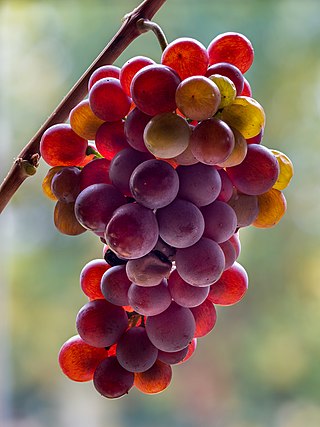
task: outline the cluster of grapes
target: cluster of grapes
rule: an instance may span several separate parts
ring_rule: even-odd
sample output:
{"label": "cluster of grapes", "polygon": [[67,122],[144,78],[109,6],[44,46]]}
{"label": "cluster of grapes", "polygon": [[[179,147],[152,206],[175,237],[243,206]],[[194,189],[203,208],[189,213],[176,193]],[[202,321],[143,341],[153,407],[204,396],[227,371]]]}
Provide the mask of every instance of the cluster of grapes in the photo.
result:
{"label": "cluster of grapes", "polygon": [[249,40],[239,33],[225,33],[216,37],[206,49],[199,41],[189,38],[177,39],[168,45],[163,53],[160,64],[141,56],[130,59],[121,69],[110,64],[95,71],[90,78],[88,98],[77,105],[70,113],[70,124],[55,125],[45,132],[41,141],[41,155],[51,167],[43,183],[45,194],[57,201],[54,213],[55,226],[64,234],[77,235],[89,229],[104,242],[104,259],[91,261],[83,269],[80,279],[81,288],[90,301],[78,312],[76,323],[78,334],[63,345],[58,356],[63,373],[75,381],[93,380],[96,389],[109,399],[122,396],[134,385],[144,393],[155,393],[167,388],[171,379],[171,365],[186,361],[194,351],[197,339],[209,333],[216,323],[215,305],[229,305],[237,303],[244,295],[249,284],[245,269],[236,261],[240,252],[239,228],[247,226],[270,227],[279,222],[286,209],[286,201],[281,191],[288,185],[293,173],[291,161],[282,153],[261,145],[265,123],[265,114],[260,104],[252,98],[250,85],[243,75],[253,63],[253,49]]}

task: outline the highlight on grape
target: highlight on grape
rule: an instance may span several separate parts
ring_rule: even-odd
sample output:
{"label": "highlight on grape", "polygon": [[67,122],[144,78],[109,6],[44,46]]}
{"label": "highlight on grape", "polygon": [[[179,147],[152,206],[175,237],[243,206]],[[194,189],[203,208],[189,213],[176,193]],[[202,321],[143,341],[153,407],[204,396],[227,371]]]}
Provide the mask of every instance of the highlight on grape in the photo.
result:
{"label": "highlight on grape", "polygon": [[250,83],[243,75],[253,63],[254,51],[250,41],[242,34],[230,32],[215,36],[207,49],[197,40],[185,37],[175,40],[166,47],[158,64],[149,58],[137,56],[126,62],[121,69],[112,65],[103,66],[94,72],[89,81],[88,96],[71,111],[68,123],[63,123],[50,127],[41,138],[41,155],[51,168],[43,181],[43,190],[48,197],[55,201],[54,222],[59,231],[68,235],[78,235],[88,230],[95,234],[102,247],[102,258],[87,262],[80,275],[80,287],[88,301],[79,311],[76,318],[77,335],[67,340],[60,349],[59,363],[64,374],[73,381],[92,381],[97,391],[106,398],[117,398],[127,394],[132,387],[148,394],[159,393],[169,386],[172,376],[172,365],[185,363],[194,353],[198,339],[208,334],[215,326],[217,317],[215,305],[226,306],[238,303],[248,291],[248,277],[244,267],[237,262],[241,249],[239,230],[250,225],[261,228],[274,227],[286,212],[286,200],[283,194],[293,175],[293,165],[286,155],[262,144],[265,125],[265,114],[262,106],[253,98]]}

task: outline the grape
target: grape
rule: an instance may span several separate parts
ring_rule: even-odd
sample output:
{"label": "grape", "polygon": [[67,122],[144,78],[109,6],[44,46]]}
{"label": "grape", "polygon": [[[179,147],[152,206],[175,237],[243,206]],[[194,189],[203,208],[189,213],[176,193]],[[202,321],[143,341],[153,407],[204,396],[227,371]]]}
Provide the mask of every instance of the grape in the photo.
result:
{"label": "grape", "polygon": [[267,192],[276,183],[279,173],[279,165],[276,158],[269,149],[261,145],[256,144],[252,144],[248,146],[247,155],[241,164],[227,169],[227,172],[234,186],[241,192],[250,195],[258,195]]}
{"label": "grape", "polygon": [[83,100],[72,109],[69,116],[69,119],[71,127],[77,135],[87,140],[94,140],[98,128],[102,125],[104,121],[97,117],[92,111],[89,104],[89,100]]}
{"label": "grape", "polygon": [[242,162],[246,156],[247,152],[247,147],[248,147],[246,139],[244,138],[240,132],[235,129],[232,129],[234,135],[235,143],[234,147],[229,157],[223,162],[219,164],[219,166],[224,168],[228,167],[232,167],[242,163]]}
{"label": "grape", "polygon": [[214,64],[218,62],[228,62],[238,67],[243,74],[251,67],[254,57],[254,51],[251,42],[242,34],[234,32],[227,32],[219,35],[212,40],[208,47],[209,63]]}
{"label": "grape", "polygon": [[125,117],[129,111],[131,104],[131,99],[123,90],[119,80],[115,78],[109,77],[98,80],[91,88],[89,94],[89,102],[91,109],[96,116],[105,121],[110,122],[118,121]]}
{"label": "grape", "polygon": [[220,279],[210,287],[210,290],[208,298],[212,303],[225,306],[235,304],[241,300],[245,294],[247,290],[248,286],[248,277],[246,272],[244,268],[239,263],[235,262],[230,268],[224,271]]}
{"label": "grape", "polygon": [[57,167],[50,168],[43,180],[42,183],[42,189],[45,195],[51,200],[56,201],[58,200],[56,196],[53,193],[51,187],[51,185],[53,178],[57,172],[63,169],[65,167],[59,166],[55,166]]}
{"label": "grape", "polygon": [[59,201],[55,204],[54,213],[54,223],[57,229],[63,234],[74,236],[79,235],[85,232],[87,228],[85,228],[80,224],[75,215],[75,203],[66,203]]}
{"label": "grape", "polygon": [[80,176],[80,189],[81,191],[90,186],[94,184],[111,184],[111,181],[109,177],[110,161],[106,159],[102,158],[93,160],[83,167]]}
{"label": "grape", "polygon": [[179,187],[178,197],[184,199],[188,200],[199,207],[210,204],[212,202],[216,199],[221,189],[221,180],[218,171],[214,167],[200,163],[189,166],[179,166],[176,170],[179,177],[180,186]]}
{"label": "grape", "polygon": [[224,202],[228,202],[232,196],[233,194],[233,185],[228,175],[224,169],[219,169],[218,172],[220,176],[221,180],[221,189],[217,199]]}
{"label": "grape", "polygon": [[237,257],[237,252],[235,247],[233,243],[229,239],[224,242],[220,243],[219,245],[223,251],[225,258],[225,270],[231,267],[236,260],[238,256]]}
{"label": "grape", "polygon": [[144,372],[151,368],[156,361],[158,355],[158,351],[150,341],[147,335],[144,327],[135,327],[128,330],[120,339],[117,346],[116,355],[118,361],[122,367],[131,372]]}
{"label": "grape", "polygon": [[175,352],[164,352],[160,350],[159,349],[158,356],[158,360],[165,363],[170,365],[180,363],[186,356],[188,352],[189,347],[187,345],[187,347],[179,351]]}
{"label": "grape", "polygon": [[144,132],[144,138],[145,144],[148,150],[157,157],[167,159],[175,157],[184,152],[188,146],[191,134],[191,130],[186,120],[173,113],[170,112],[158,115],[151,119],[146,126]]}
{"label": "grape", "polygon": [[206,76],[209,77],[213,75],[221,75],[227,77],[233,82],[236,89],[236,95],[240,95],[243,90],[244,84],[244,78],[240,70],[235,66],[229,63],[225,62],[221,62],[210,66],[206,72]]}
{"label": "grape", "polygon": [[86,152],[88,144],[87,140],[84,139],[77,135],[68,124],[59,124],[52,126],[44,132],[40,142],[40,152],[45,162],[51,166],[76,166],[84,160],[86,156]]}
{"label": "grape", "polygon": [[180,364],[184,363],[193,355],[195,350],[197,346],[197,338],[193,338],[193,339],[189,345],[188,346],[188,351],[184,359],[180,362],[178,363]]}
{"label": "grape", "polygon": [[93,379],[95,369],[101,361],[108,357],[108,352],[106,349],[93,347],[84,342],[79,335],[77,335],[72,337],[64,343],[59,352],[58,358],[60,367],[64,374],[70,379],[74,381],[83,382],[89,381]]}
{"label": "grape", "polygon": [[257,216],[259,211],[258,200],[257,196],[242,194],[236,191],[228,202],[235,212],[237,217],[237,228],[241,227],[245,227],[251,225]]}
{"label": "grape", "polygon": [[147,208],[154,209],[164,207],[173,201],[177,195],[179,187],[179,179],[175,169],[166,162],[160,160],[152,159],[142,163],[134,169],[130,179],[130,186],[131,192],[136,201]]}
{"label": "grape", "polygon": [[89,80],[88,89],[89,91],[96,82],[104,78],[110,77],[114,78],[119,79],[120,75],[120,68],[116,66],[112,65],[106,65],[100,67],[93,72]]}
{"label": "grape", "polygon": [[274,189],[281,190],[285,189],[289,184],[292,178],[294,172],[293,169],[293,165],[290,159],[283,153],[277,150],[271,150],[271,151],[275,156],[278,162],[279,166],[279,175],[277,180],[273,187]]}
{"label": "grape", "polygon": [[151,252],[143,257],[136,259],[128,261],[126,265],[126,271],[128,276],[131,281],[140,286],[154,286],[159,284],[164,278],[169,276],[171,270],[172,264],[169,260],[164,257],[160,257],[155,254],[157,253]]}
{"label": "grape", "polygon": [[147,66],[138,71],[131,83],[131,92],[133,101],[138,108],[143,112],[151,116],[175,110],[176,106],[175,99],[175,92],[180,82],[180,78],[174,70],[166,66],[157,64]]}
{"label": "grape", "polygon": [[125,265],[127,262],[127,260],[122,258],[120,258],[110,249],[109,249],[108,245],[105,245],[106,249],[107,247],[105,254],[104,253],[104,258],[106,261],[110,266]]}
{"label": "grape", "polygon": [[158,221],[160,237],[168,244],[177,248],[185,248],[194,244],[201,238],[204,230],[204,220],[200,210],[192,203],[186,200],[175,199],[171,204],[157,211],[156,215]]}
{"label": "grape", "polygon": [[148,65],[156,64],[152,59],[142,56],[137,56],[130,59],[122,66],[120,74],[120,82],[124,90],[128,96],[131,96],[131,92],[130,88],[132,80],[136,73],[141,69]]}
{"label": "grape", "polygon": [[264,128],[261,129],[261,130],[256,136],[249,138],[246,139],[248,145],[249,144],[260,144],[262,141],[264,133]]}
{"label": "grape", "polygon": [[195,319],[196,327],[195,334],[195,338],[202,337],[206,335],[214,328],[216,321],[217,316],[215,308],[213,304],[210,300],[206,299],[202,304],[198,306],[190,309]]}
{"label": "grape", "polygon": [[155,253],[163,262],[167,262],[169,260],[173,260],[176,252],[176,249],[166,243],[159,237],[158,241],[156,245],[153,249],[153,253]]}
{"label": "grape", "polygon": [[157,315],[148,317],[146,321],[146,331],[149,338],[153,345],[160,350],[167,352],[173,352],[181,350],[187,346],[194,336],[195,328],[195,320],[189,308],[181,307],[173,301],[170,306],[163,312]]}
{"label": "grape", "polygon": [[85,227],[97,233],[104,233],[106,226],[111,218],[113,213],[117,208],[127,203],[124,197],[114,186],[107,184],[94,184],[84,189],[77,198],[75,204],[75,214],[79,222]]}
{"label": "grape", "polygon": [[234,100],[236,96],[237,91],[235,85],[232,80],[228,77],[223,75],[218,74],[214,74],[210,76],[209,75],[209,79],[216,84],[219,90],[221,98],[221,101],[218,108],[220,109],[225,107],[227,105],[231,104]]}
{"label": "grape", "polygon": [[129,304],[133,307],[135,311],[142,315],[149,316],[154,316],[159,314],[163,312],[170,306],[171,302],[171,296],[167,286],[167,282],[164,278],[158,285],[150,287],[146,287],[137,285],[132,283],[128,291],[128,296]]}
{"label": "grape", "polygon": [[237,225],[237,219],[236,215],[234,211],[227,203],[220,201],[216,201],[211,204],[206,206],[201,209],[203,216],[205,224],[204,232],[204,236],[209,238],[213,240],[218,243],[221,243],[227,240],[235,233]]}
{"label": "grape", "polygon": [[237,96],[233,103],[228,105],[222,110],[220,118],[230,126],[238,130],[246,139],[254,137],[260,133],[265,126],[265,115],[264,111],[262,107],[257,101],[252,98],[247,97],[243,96]]}
{"label": "grape", "polygon": [[225,262],[223,252],[217,243],[210,239],[202,237],[197,243],[190,247],[177,250],[175,261],[177,270],[180,276],[188,283],[195,286],[207,286],[215,282],[219,278],[223,271]]}
{"label": "grape", "polygon": [[117,342],[128,326],[128,321],[126,313],[122,307],[116,306],[103,299],[98,299],[89,302],[79,310],[76,320],[76,325],[79,335],[86,343],[95,347],[107,347]]}
{"label": "grape", "polygon": [[170,67],[177,72],[182,80],[195,75],[205,75],[209,61],[207,52],[204,46],[198,41],[192,38],[183,37],[185,38],[179,38],[168,44],[162,54],[161,63]]}
{"label": "grape", "polygon": [[125,148],[129,148],[124,132],[124,122],[121,120],[110,123],[106,121],[98,130],[96,134],[96,146],[99,153],[109,160],[112,160],[115,154],[116,154]]}
{"label": "grape", "polygon": [[279,223],[286,211],[287,205],[285,197],[282,192],[273,188],[265,193],[258,196],[258,200],[259,212],[252,225],[256,227],[263,228],[269,228],[274,226]]}
{"label": "grape", "polygon": [[140,164],[148,160],[152,159],[152,155],[149,153],[143,153],[139,151],[135,150],[131,148],[125,148],[115,155],[111,162],[109,174],[111,180],[114,186],[120,190],[125,196],[132,196],[129,183],[131,175],[135,168]]}
{"label": "grape", "polygon": [[128,393],[132,387],[134,382],[134,374],[128,371],[121,366],[114,355],[106,359],[99,364],[94,374],[93,383],[97,391],[102,395],[108,398],[118,398]]}
{"label": "grape", "polygon": [[205,120],[196,126],[191,136],[190,142],[193,155],[202,163],[210,165],[215,165],[223,162],[230,156],[235,144],[233,132],[225,122],[216,118],[210,118],[212,119]]}
{"label": "grape", "polygon": [[180,154],[173,159],[179,164],[177,165],[180,165],[187,166],[196,164],[199,162],[194,156],[191,150],[190,143],[185,150]]}
{"label": "grape", "polygon": [[81,288],[85,295],[87,295],[90,300],[99,299],[103,299],[104,297],[101,291],[100,286],[101,279],[103,275],[110,267],[104,259],[94,259],[86,264],[83,268],[80,274],[80,284]]}
{"label": "grape", "polygon": [[233,245],[235,249],[237,258],[239,257],[241,250],[241,244],[239,235],[239,231],[235,233],[229,240]]}
{"label": "grape", "polygon": [[[196,287],[189,284],[182,279],[176,269],[170,275],[168,282],[168,287],[172,297],[175,302],[180,305],[184,307],[195,307],[199,305],[207,298],[209,291],[209,286],[205,287]],[[162,361],[166,362],[165,360]]]}
{"label": "grape", "polygon": [[148,150],[144,142],[143,136],[145,127],[152,117],[144,113],[137,108],[134,108],[128,115],[125,123],[124,130],[127,141],[131,147],[139,151],[148,152]]}
{"label": "grape", "polygon": [[152,211],[138,204],[133,203],[122,206],[115,211],[106,229],[106,233],[105,237],[108,244],[113,251],[120,256],[129,259],[139,258],[149,253],[157,243],[159,232],[156,217]]}
{"label": "grape", "polygon": [[244,85],[242,93],[241,92],[240,96],[245,96],[252,97],[252,90],[250,84],[246,78],[244,76]]}
{"label": "grape", "polygon": [[128,278],[126,272],[126,265],[117,265],[119,266],[114,266],[107,270],[103,275],[101,281],[101,291],[106,300],[115,305],[124,306],[129,305],[128,294],[128,290],[132,282]]}
{"label": "grape", "polygon": [[81,172],[78,168],[74,167],[64,167],[64,168],[56,172],[52,179],[51,186],[52,192],[59,200],[63,202],[68,203],[74,202],[80,191],[80,176]]}
{"label": "grape", "polygon": [[157,360],[153,366],[145,372],[139,373],[134,373],[134,386],[142,392],[146,394],[153,394],[158,393],[162,391],[168,387],[171,381],[172,375],[172,371],[171,366]]}
{"label": "grape", "polygon": [[212,117],[217,111],[221,101],[221,95],[218,86],[211,80],[203,76],[193,76],[182,81],[179,85],[176,92],[176,103],[178,108],[185,116],[193,120],[203,120]]}

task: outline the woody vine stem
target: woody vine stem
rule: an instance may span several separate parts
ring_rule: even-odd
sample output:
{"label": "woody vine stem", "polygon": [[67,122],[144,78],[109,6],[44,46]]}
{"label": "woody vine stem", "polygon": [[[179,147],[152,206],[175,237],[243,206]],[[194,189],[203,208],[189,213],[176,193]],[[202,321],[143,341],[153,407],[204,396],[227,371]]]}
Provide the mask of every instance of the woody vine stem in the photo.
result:
{"label": "woody vine stem", "polygon": [[43,134],[48,128],[56,124],[66,121],[71,110],[86,96],[89,78],[94,71],[101,66],[113,63],[121,54],[138,36],[147,31],[152,30],[157,37],[162,50],[166,47],[167,43],[164,33],[156,23],[150,21],[167,0],[144,0],[139,6],[125,16],[121,27],[112,39],[81,77],[25,147],[21,151],[14,162],[8,174],[0,186],[0,213],[3,211],[15,193],[26,179],[36,173],[40,158],[40,141]]}

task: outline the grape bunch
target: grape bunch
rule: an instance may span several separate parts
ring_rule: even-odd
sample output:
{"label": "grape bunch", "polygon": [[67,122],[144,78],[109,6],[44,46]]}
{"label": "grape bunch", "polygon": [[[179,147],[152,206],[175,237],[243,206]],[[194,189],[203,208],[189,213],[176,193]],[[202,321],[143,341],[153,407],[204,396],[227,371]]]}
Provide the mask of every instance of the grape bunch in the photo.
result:
{"label": "grape bunch", "polygon": [[216,305],[227,306],[240,302],[248,287],[248,277],[244,268],[237,262],[240,252],[239,229],[251,225],[262,228],[272,227],[279,222],[286,210],[286,199],[281,191],[288,185],[293,173],[292,163],[285,154],[262,145],[266,114],[261,105],[253,98],[249,83],[243,75],[253,63],[254,53],[250,42],[243,34],[229,32],[214,37],[207,50],[197,39],[179,38],[166,46],[159,64],[147,57],[137,56],[126,62],[121,69],[113,65],[106,65],[96,70],[90,77],[87,97],[70,112],[69,123],[51,126],[41,138],[41,155],[51,167],[43,182],[44,193],[55,201],[54,222],[59,231],[68,235],[78,235],[90,229],[103,244],[103,258],[90,261],[83,269],[80,276],[81,289],[89,300],[79,311],[76,320],[77,335],[69,339],[60,349],[59,362],[63,372],[74,381],[93,381],[95,388],[105,397],[116,398],[124,395],[134,386],[144,393],[156,393],[165,389],[171,381],[173,364],[181,364],[190,358],[196,347],[197,339],[208,334],[216,324]]}

